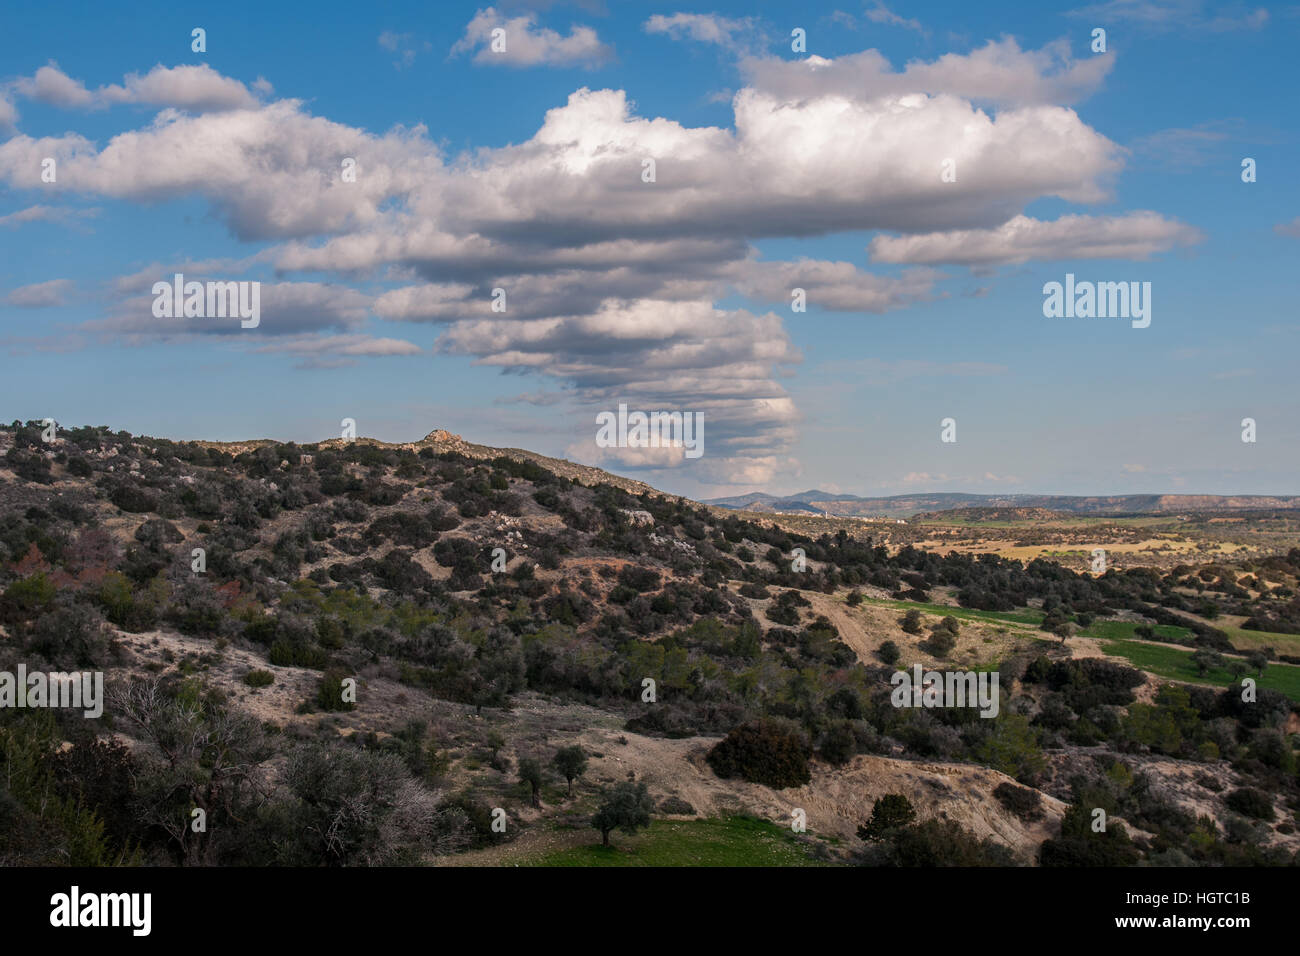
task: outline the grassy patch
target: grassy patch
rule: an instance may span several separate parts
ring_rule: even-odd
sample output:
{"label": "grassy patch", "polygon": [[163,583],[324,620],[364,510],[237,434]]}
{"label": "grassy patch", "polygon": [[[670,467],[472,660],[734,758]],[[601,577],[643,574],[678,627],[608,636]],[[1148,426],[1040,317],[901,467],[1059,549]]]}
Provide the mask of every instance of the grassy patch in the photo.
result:
{"label": "grassy patch", "polygon": [[[1191,652],[1138,641],[1113,641],[1102,644],[1102,650],[1107,654],[1126,658],[1136,667],[1162,677],[1195,683],[1223,686],[1235,685],[1238,681],[1226,668],[1214,668],[1202,676],[1191,662]],[[1300,666],[1272,663],[1257,681],[1259,687],[1279,691],[1293,700],[1300,701]],[[1249,670],[1245,676],[1255,676]]]}
{"label": "grassy patch", "polygon": [[1224,631],[1235,648],[1246,651],[1267,647],[1272,647],[1277,653],[1300,656],[1300,635],[1251,630],[1232,625],[1210,622],[1215,626]]}
{"label": "grassy patch", "polygon": [[766,821],[743,817],[688,821],[654,820],[649,828],[633,836],[615,832],[611,837],[612,847],[600,846],[598,833],[592,829],[593,844],[559,850],[517,862],[527,866],[711,866],[734,867],[759,866],[812,866],[820,864],[810,858],[789,830]]}
{"label": "grassy patch", "polygon": [[[1140,640],[1133,634],[1141,622],[1104,620],[1094,622],[1090,627],[1080,630],[1079,634],[1083,636],[1117,641]],[[1174,625],[1159,625],[1152,625],[1156,640],[1178,643],[1191,639],[1194,633],[1188,628]]]}
{"label": "grassy patch", "polygon": [[872,598],[864,596],[863,603],[881,607],[893,607],[902,612],[912,609],[942,617],[950,615],[960,620],[968,620],[988,622],[1009,622],[1036,625],[1040,624],[1044,617],[1044,612],[1033,608],[1027,608],[1006,612],[987,611],[929,603],[923,603]]}

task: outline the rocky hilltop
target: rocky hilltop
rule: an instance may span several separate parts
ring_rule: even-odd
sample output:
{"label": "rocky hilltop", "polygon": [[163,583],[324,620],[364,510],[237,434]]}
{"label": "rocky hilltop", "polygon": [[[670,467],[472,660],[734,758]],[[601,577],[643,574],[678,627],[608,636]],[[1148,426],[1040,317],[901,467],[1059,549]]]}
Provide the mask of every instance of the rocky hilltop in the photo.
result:
{"label": "rocky hilltop", "polygon": [[[391,443],[368,437],[351,439],[333,438],[316,443],[320,448],[338,448],[351,443],[371,445],[382,448],[418,452],[427,448],[438,454],[450,453],[485,461],[503,457],[511,460],[532,462],[553,473],[588,486],[608,484],[634,495],[649,493],[663,496],[671,500],[688,500],[662,492],[643,482],[623,477],[592,466],[588,466],[518,448],[500,448],[468,442],[461,436],[442,429],[435,429],[417,442]],[[287,444],[271,438],[231,442],[195,441],[194,444],[237,455],[270,445]]]}

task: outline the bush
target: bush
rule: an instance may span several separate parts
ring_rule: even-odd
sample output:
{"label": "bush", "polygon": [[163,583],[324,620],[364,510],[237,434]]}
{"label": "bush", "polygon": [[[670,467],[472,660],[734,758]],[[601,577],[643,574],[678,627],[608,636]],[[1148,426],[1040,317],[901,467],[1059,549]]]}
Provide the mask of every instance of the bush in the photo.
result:
{"label": "bush", "polygon": [[243,682],[247,685],[254,688],[260,688],[268,686],[274,683],[274,674],[269,671],[261,669],[253,669],[246,673],[243,678]]}
{"label": "bush", "polygon": [[709,752],[707,759],[716,774],[722,778],[740,777],[745,780],[778,789],[806,784],[812,779],[808,765],[809,747],[801,734],[787,729],[776,721],[764,719],[743,724],[735,728]]}
{"label": "bush", "polygon": [[932,632],[928,644],[930,649],[938,658],[945,658],[956,646],[956,639],[952,631],[941,627],[936,627]]}
{"label": "bush", "polygon": [[901,656],[901,651],[897,643],[891,640],[884,641],[878,650],[878,655],[883,662],[888,665],[895,665]]}
{"label": "bush", "polygon": [[133,513],[146,513],[154,511],[157,507],[157,498],[146,489],[142,488],[137,485],[124,483],[116,486],[109,494],[109,500],[121,510]]}
{"label": "bush", "polygon": [[851,724],[847,721],[839,721],[832,725],[823,735],[819,749],[820,755],[828,762],[834,765],[840,766],[848,763],[857,752],[857,739]]}
{"label": "bush", "polygon": [[690,803],[679,797],[671,796],[660,802],[659,809],[659,813],[670,815],[695,815],[695,809]]}
{"label": "bush", "polygon": [[321,710],[329,711],[354,710],[356,705],[352,702],[344,701],[343,696],[344,687],[343,682],[345,674],[335,671],[330,671],[323,676],[318,687],[316,698],[316,704]]}
{"label": "bush", "polygon": [[1009,811],[1023,821],[1030,822],[1041,819],[1043,815],[1041,794],[1035,790],[1004,782],[994,789],[993,796]]}
{"label": "bush", "polygon": [[1272,799],[1268,794],[1253,788],[1245,787],[1232,791],[1225,799],[1225,804],[1234,811],[1252,819],[1271,821],[1276,817]]}

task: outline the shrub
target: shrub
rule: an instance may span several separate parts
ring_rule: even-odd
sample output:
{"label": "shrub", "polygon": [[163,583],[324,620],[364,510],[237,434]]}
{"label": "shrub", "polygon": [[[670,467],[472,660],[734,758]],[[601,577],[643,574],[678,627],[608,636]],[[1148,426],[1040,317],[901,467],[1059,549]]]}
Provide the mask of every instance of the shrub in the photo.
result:
{"label": "shrub", "polygon": [[316,695],[316,705],[321,709],[327,711],[353,710],[356,706],[354,702],[345,701],[343,697],[345,675],[338,671],[329,671],[321,678]]}
{"label": "shrub", "polygon": [[1043,815],[1041,794],[1036,790],[1004,782],[994,789],[993,796],[1009,811],[1023,821],[1029,822],[1041,819]]}
{"label": "shrub", "polygon": [[673,815],[695,815],[695,809],[690,803],[679,797],[671,796],[662,800],[659,806],[659,812],[664,814]]}
{"label": "shrub", "polygon": [[722,778],[740,777],[750,782],[760,783],[775,789],[804,785],[810,781],[811,775],[808,765],[809,747],[801,734],[791,731],[776,721],[765,719],[746,723],[735,728],[709,752],[707,759],[716,774]]}
{"label": "shrub", "polygon": [[847,721],[839,721],[834,724],[823,734],[819,748],[820,755],[829,763],[839,766],[848,763],[857,752],[857,740],[851,724]]}
{"label": "shrub", "polygon": [[1234,811],[1252,819],[1271,821],[1275,818],[1275,813],[1272,798],[1262,791],[1247,786],[1233,791],[1225,797],[1225,804]]}
{"label": "shrub", "polygon": [[274,676],[272,672],[262,669],[253,669],[246,673],[243,678],[243,682],[247,685],[254,688],[260,688],[268,686],[274,683]]}

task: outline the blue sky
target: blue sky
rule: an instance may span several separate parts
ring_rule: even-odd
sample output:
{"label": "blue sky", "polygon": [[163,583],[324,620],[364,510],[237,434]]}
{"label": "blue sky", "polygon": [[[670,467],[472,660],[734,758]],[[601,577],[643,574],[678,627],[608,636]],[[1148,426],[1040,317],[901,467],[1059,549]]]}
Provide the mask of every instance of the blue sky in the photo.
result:
{"label": "blue sky", "polygon": [[[308,17],[267,4],[136,4],[129,18],[96,4],[50,4],[10,11],[0,42],[0,417],[97,424],[175,438],[320,440],[353,417],[360,435],[411,441],[440,426],[477,441],[575,458],[697,497],[745,491],[1135,493],[1297,493],[1296,290],[1300,229],[1295,93],[1300,7],[1162,0],[1114,0],[1048,10],[1009,4],[497,4],[316,4]],[[595,414],[618,406],[703,414],[705,455],[595,447]],[[154,317],[151,287],[180,271],[193,280],[262,282],[262,323]],[[1151,320],[1045,318],[1042,286],[1069,273],[1084,281],[1151,283]],[[957,442],[940,442],[940,419],[957,420]],[[1257,420],[1257,442],[1240,441],[1245,417]],[[491,311],[491,289],[506,289],[506,312]],[[1256,160],[1257,181],[1242,182],[1242,158]],[[807,311],[791,311],[794,287],[806,290]],[[40,181],[42,159],[55,159],[55,182]],[[206,30],[206,52],[191,50],[193,28]],[[358,161],[355,183],[339,175],[346,157]],[[1106,53],[1092,51],[1094,28],[1106,30]],[[806,51],[792,50],[793,29],[806,31]],[[504,30],[505,51],[491,50],[492,29]],[[655,182],[643,182],[644,159],[655,159]]]}

